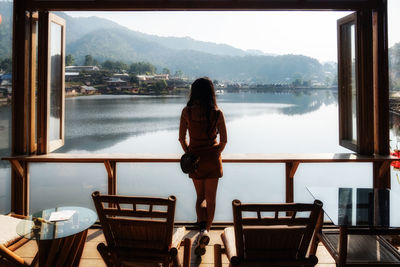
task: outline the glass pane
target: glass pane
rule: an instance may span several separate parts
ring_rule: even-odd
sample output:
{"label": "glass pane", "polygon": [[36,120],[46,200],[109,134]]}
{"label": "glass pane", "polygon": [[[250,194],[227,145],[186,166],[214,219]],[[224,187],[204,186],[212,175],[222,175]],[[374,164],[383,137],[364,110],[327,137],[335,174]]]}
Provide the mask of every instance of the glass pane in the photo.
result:
{"label": "glass pane", "polygon": [[[12,69],[12,25],[13,1],[8,1],[0,0],[0,158],[11,155],[11,103],[12,81],[12,77],[11,73]],[[0,161],[0,214],[9,213],[11,206],[11,171],[10,164],[6,161]]]}
{"label": "glass pane", "polygon": [[35,163],[30,165],[30,214],[43,209],[65,206],[80,206],[90,208],[95,210],[91,194],[95,191],[99,191],[102,193],[107,193],[107,187],[108,176],[104,164],[98,164],[92,163],[88,164],[78,163]]}
{"label": "glass pane", "polygon": [[[122,195],[151,196],[158,197],[167,197],[170,195],[175,195],[177,199],[177,203],[175,217],[176,221],[196,221],[195,207],[196,197],[195,190],[192,181],[186,175],[182,173],[178,164],[170,163],[139,163],[135,164],[125,163],[120,163],[117,167],[118,176],[117,181],[117,194]],[[262,164],[258,163],[252,164],[232,164],[226,163],[224,166],[224,177],[219,180],[216,205],[215,220],[221,222],[232,221],[232,199],[238,199],[245,203],[270,202],[270,203],[285,202],[285,168],[283,164]]]}
{"label": "glass pane", "polygon": [[351,38],[351,91],[351,123],[352,127],[351,136],[351,140],[356,143],[357,141],[357,110],[356,106],[357,100],[356,94],[357,90],[356,77],[356,54],[355,29],[355,25],[353,24],[352,23],[350,32]]}
{"label": "glass pane", "polygon": [[316,187],[320,186],[327,187],[359,187],[370,188],[373,186],[372,181],[372,163],[367,163],[309,163],[305,164],[300,164],[300,165],[295,175],[294,184],[294,190],[295,202],[312,202],[313,198],[305,188],[306,187]]}
{"label": "glass pane", "polygon": [[51,85],[50,94],[50,112],[49,135],[49,141],[57,140],[61,139],[61,99],[62,87],[61,66],[62,62],[61,59],[62,49],[61,45],[62,39],[62,26],[55,23],[51,23],[51,44],[50,42],[51,50],[51,64],[50,79]]}

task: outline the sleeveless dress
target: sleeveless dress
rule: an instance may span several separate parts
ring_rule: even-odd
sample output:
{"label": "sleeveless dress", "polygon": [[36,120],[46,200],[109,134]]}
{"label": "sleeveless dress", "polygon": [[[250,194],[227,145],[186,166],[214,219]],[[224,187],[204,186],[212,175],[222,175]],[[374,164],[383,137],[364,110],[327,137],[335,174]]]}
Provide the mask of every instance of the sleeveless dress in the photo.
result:
{"label": "sleeveless dress", "polygon": [[187,129],[189,132],[189,144],[188,148],[190,152],[200,157],[199,165],[196,171],[192,173],[189,173],[189,177],[195,179],[220,178],[223,174],[221,155],[220,147],[217,138],[218,132],[220,136],[220,143],[226,143],[227,139],[226,130],[223,112],[217,108],[211,115],[210,118],[212,130],[208,135],[207,132],[207,119],[201,115],[200,106],[194,105],[191,107],[185,107],[182,111],[179,132],[179,141],[182,141],[186,139]]}

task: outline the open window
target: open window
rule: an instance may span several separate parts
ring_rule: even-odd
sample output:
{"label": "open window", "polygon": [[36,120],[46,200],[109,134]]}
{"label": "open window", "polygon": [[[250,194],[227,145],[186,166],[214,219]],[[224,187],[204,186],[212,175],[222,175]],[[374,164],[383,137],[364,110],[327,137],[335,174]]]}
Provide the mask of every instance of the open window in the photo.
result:
{"label": "open window", "polygon": [[358,153],[368,155],[373,153],[373,111],[372,65],[372,36],[368,30],[371,26],[372,18],[372,13],[359,11],[338,20],[337,26],[338,34],[338,83],[339,123],[339,137],[340,145],[345,147]]}
{"label": "open window", "polygon": [[65,83],[64,79],[65,59],[65,20],[49,12],[39,12],[39,19],[38,62],[38,76],[39,80],[38,87],[39,106],[38,115],[38,153],[49,153],[60,147],[64,144],[64,115]]}

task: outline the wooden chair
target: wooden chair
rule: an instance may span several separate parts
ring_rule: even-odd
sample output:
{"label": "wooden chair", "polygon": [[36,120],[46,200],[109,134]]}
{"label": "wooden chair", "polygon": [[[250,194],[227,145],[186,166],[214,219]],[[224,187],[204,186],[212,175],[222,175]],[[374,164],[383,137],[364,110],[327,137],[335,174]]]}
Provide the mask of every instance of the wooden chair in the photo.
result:
{"label": "wooden chair", "polygon": [[[238,200],[233,200],[232,204],[233,208],[234,227],[225,228],[221,236],[225,249],[226,253],[231,265],[244,266],[315,266],[319,259],[314,255],[307,255],[311,240],[314,233],[318,217],[321,212],[322,202],[316,200],[313,204],[298,204],[294,203],[280,204],[243,204]],[[220,266],[221,262],[221,246],[216,244],[214,248],[215,254],[215,266]]]}
{"label": "wooden chair", "polygon": [[16,233],[16,226],[20,220],[25,218],[25,216],[14,214],[8,215],[0,215],[0,223],[1,227],[0,232],[0,266],[35,266],[37,262],[38,258],[37,252],[31,264],[27,263],[23,258],[17,255],[14,251],[21,247],[30,240],[25,238],[19,237]]}
{"label": "wooden chair", "polygon": [[[107,266],[120,266],[129,262],[145,262],[160,263],[164,266],[181,266],[178,256],[178,250],[183,238],[185,234],[185,227],[174,228],[174,218],[176,199],[173,195],[168,198],[137,197],[109,195],[101,195],[96,191],[92,195],[107,244],[100,243],[97,247]],[[185,239],[184,245],[184,261],[183,266],[189,267],[190,263],[190,255],[191,243],[190,239]]]}

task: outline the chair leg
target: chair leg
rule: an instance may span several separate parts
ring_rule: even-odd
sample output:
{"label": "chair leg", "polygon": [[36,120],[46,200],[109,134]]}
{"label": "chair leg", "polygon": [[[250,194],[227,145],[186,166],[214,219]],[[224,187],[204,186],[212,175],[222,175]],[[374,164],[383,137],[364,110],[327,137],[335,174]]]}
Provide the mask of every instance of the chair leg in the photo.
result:
{"label": "chair leg", "polygon": [[214,247],[214,266],[217,267],[222,267],[221,251],[222,249],[220,244],[215,244]]}
{"label": "chair leg", "polygon": [[185,238],[184,241],[184,252],[183,263],[183,267],[190,267],[191,257],[191,249],[192,243],[190,238]]}
{"label": "chair leg", "polygon": [[178,255],[177,255],[173,257],[172,260],[172,266],[175,267],[182,267],[182,264],[181,263]]}
{"label": "chair leg", "polygon": [[97,249],[102,257],[104,262],[105,262],[108,267],[115,267],[120,265],[120,264],[116,262],[114,258],[112,253],[104,243],[99,243],[97,247]]}
{"label": "chair leg", "polygon": [[322,230],[323,225],[323,221],[324,217],[323,211],[321,211],[318,217],[316,226],[313,237],[312,238],[310,247],[309,251],[309,255],[316,255],[317,247],[318,249],[318,244],[320,241],[318,237],[318,234],[320,234]]}

